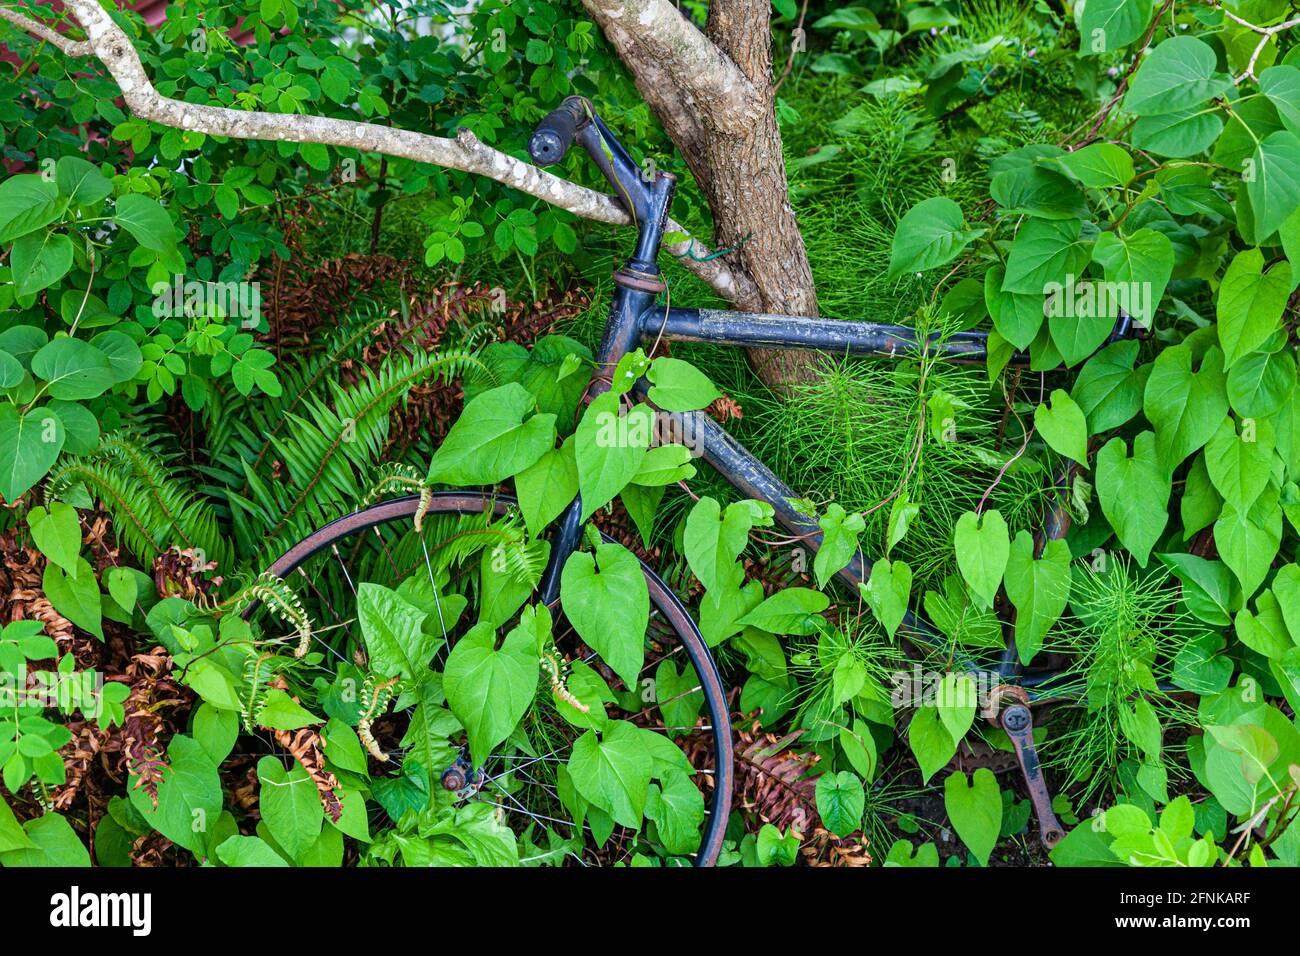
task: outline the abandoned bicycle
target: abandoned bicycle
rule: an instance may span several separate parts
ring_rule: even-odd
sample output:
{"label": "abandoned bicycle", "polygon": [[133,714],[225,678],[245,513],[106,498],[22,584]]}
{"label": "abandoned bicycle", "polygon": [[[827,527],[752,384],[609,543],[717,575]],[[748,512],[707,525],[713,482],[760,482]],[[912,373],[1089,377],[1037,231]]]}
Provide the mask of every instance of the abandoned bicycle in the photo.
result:
{"label": "abandoned bicycle", "polygon": [[[971,330],[937,338],[907,327],[794,316],[754,314],[665,306],[658,298],[666,289],[657,262],[677,181],[662,170],[646,177],[586,99],[572,96],[540,123],[528,146],[534,162],[544,166],[560,161],[575,141],[585,149],[630,214],[638,230],[634,253],[614,274],[615,293],[586,397],[591,400],[609,388],[609,371],[643,342],[679,341],[762,348],[815,350],[838,356],[902,357],[922,351],[956,361],[978,361],[987,357],[987,335]],[[411,579],[429,587],[444,636],[463,633],[464,596],[443,593],[460,544],[518,515],[513,500],[490,490],[425,493],[379,503],[325,525],[289,549],[269,570],[273,576],[302,582],[327,626],[351,635],[358,598],[357,582],[382,580],[396,587]],[[660,739],[689,763],[691,781],[708,803],[697,849],[688,855],[696,865],[713,865],[722,846],[732,800],[733,743],[725,687],[700,629],[670,588],[642,563],[650,604],[645,673],[668,662],[675,677],[683,650],[699,681],[666,701],[642,700],[635,685],[604,698],[606,706]],[[585,729],[573,710],[568,720],[540,721],[503,743],[477,765],[463,748],[423,757],[443,760],[437,779],[460,798],[490,802],[520,833],[567,827],[574,843],[559,850],[585,863],[597,858],[586,848],[605,843],[616,823],[605,814],[564,815],[565,789],[573,786],[560,766]],[[1034,745],[1034,704],[1079,697],[1078,681],[1065,671],[1024,673],[1012,645],[988,666],[999,676],[997,723],[1009,735],[1025,779],[1043,843],[1050,847],[1062,838]],[[746,496],[769,504],[780,524],[816,550],[823,539],[817,523],[796,507],[798,495],[703,412],[661,412],[673,426],[696,437],[703,459]],[[580,497],[569,504],[533,558],[542,564],[534,599],[556,613],[556,645],[576,646],[560,615],[563,568],[582,541],[583,511]],[[978,666],[946,646],[946,639],[910,607],[899,630],[915,645],[943,649],[959,664]],[[1072,475],[1058,477],[1053,504],[1044,516],[1037,544],[1066,535],[1071,520],[1063,503]],[[858,552],[837,576],[854,590],[870,576],[870,557]],[[689,724],[674,723],[680,711],[669,703],[696,694],[704,715]],[[1108,342],[1134,334],[1130,320],[1122,314]],[[347,586],[330,594],[325,579],[341,579]],[[647,400],[644,380],[633,389],[640,400]],[[1026,364],[1028,357],[1017,353],[1011,363]],[[493,601],[492,594],[480,593],[480,604]]]}

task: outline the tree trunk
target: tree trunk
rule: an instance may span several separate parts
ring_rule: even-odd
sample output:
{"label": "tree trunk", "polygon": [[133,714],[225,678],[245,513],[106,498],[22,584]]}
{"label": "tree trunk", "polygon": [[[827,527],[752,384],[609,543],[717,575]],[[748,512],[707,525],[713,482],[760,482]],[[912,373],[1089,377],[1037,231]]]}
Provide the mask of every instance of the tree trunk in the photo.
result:
{"label": "tree trunk", "polygon": [[[632,73],[636,85],[678,147],[708,201],[713,216],[716,246],[723,248],[741,247],[724,258],[753,281],[754,288],[735,299],[740,310],[798,315],[817,315],[815,288],[801,233],[789,197],[781,137],[775,113],[775,86],[771,70],[770,0],[715,0],[710,5],[705,37],[688,24],[656,22],[656,18],[682,18],[674,7],[651,0],[616,2],[583,1]],[[797,378],[805,378],[817,365],[812,353],[751,348],[749,355],[756,372],[767,385],[778,388]],[[682,76],[684,39],[674,35],[678,30],[695,37],[725,61],[712,76]],[[669,34],[660,45],[646,41],[654,33]],[[736,87],[740,87],[744,108],[737,109]],[[628,30],[630,20],[647,29]]]}

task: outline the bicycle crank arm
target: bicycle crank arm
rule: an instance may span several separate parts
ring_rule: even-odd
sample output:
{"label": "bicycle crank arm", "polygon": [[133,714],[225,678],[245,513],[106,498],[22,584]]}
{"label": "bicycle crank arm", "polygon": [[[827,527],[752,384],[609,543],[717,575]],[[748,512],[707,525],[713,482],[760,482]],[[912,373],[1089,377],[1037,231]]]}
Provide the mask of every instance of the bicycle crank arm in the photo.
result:
{"label": "bicycle crank arm", "polygon": [[1033,740],[1033,718],[1029,707],[1020,702],[1004,709],[1000,719],[1001,725],[1008,735],[1014,747],[1037,819],[1042,844],[1049,851],[1063,839],[1065,833],[1051,806],[1051,800]]}

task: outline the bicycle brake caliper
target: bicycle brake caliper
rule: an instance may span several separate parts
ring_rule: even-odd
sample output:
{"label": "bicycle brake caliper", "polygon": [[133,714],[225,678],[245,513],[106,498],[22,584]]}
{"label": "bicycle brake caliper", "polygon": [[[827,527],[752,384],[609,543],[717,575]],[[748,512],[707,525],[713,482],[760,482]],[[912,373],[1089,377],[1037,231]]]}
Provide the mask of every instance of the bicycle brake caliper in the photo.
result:
{"label": "bicycle brake caliper", "polygon": [[1022,703],[1015,703],[1002,711],[1000,722],[1013,744],[1037,818],[1041,842],[1046,849],[1050,850],[1059,843],[1065,834],[1062,826],[1053,811],[1050,796],[1033,740],[1033,720],[1030,708]]}

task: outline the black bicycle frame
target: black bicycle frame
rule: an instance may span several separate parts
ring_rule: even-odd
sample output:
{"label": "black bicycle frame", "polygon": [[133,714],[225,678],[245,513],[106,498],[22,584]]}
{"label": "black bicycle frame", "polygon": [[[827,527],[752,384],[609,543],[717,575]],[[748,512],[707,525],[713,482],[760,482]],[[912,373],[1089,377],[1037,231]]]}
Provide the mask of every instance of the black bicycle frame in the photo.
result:
{"label": "black bicycle frame", "polygon": [[[529,147],[535,160],[546,165],[560,160],[571,141],[579,142],[610,183],[639,230],[634,255],[614,274],[615,291],[596,361],[605,372],[594,377],[587,395],[594,397],[608,388],[608,375],[623,356],[642,344],[662,340],[753,347],[811,350],[830,354],[898,358],[920,354],[957,361],[977,362],[988,358],[988,333],[966,330],[945,336],[924,335],[909,327],[813,317],[662,307],[656,295],[665,288],[657,262],[676,179],[662,170],[647,178],[585,99],[572,96],[543,122]],[[659,413],[676,432],[695,435],[704,460],[746,496],[770,503],[781,526],[806,540],[813,551],[821,545],[821,529],[791,503],[800,497],[711,418],[702,412]],[[581,503],[576,499],[564,514],[542,583],[542,598],[549,603],[558,596],[560,570],[579,542]],[[950,652],[943,637],[909,609],[903,625],[910,637]],[[854,589],[870,575],[871,564],[859,550],[839,576]],[[1069,516],[1062,507],[1045,515],[1046,538],[1062,538],[1069,528]],[[1129,335],[1132,321],[1122,315],[1109,341]],[[1014,651],[996,667],[1001,675],[1010,678],[1014,671]],[[555,129],[548,153],[539,148],[538,138]],[[1008,364],[1028,365],[1029,355],[1015,351]],[[647,399],[644,380],[633,389],[642,400]],[[976,666],[959,654],[954,664]]]}
{"label": "black bicycle frame", "polygon": [[[543,121],[529,146],[533,159],[543,166],[558,161],[574,139],[581,144],[612,186],[639,231],[633,255],[614,274],[615,292],[596,361],[600,370],[588,388],[589,399],[609,389],[609,375],[622,357],[643,343],[665,340],[735,346],[813,350],[830,354],[894,358],[921,355],[975,363],[988,357],[988,335],[968,330],[945,336],[925,335],[910,327],[809,317],[663,307],[656,298],[665,288],[657,262],[676,181],[672,175],[658,171],[646,178],[584,98],[572,97]],[[692,434],[704,460],[746,496],[770,503],[780,524],[816,552],[823,538],[817,523],[794,506],[798,495],[705,413],[658,413],[677,434]],[[1010,736],[1026,779],[1044,843],[1052,845],[1064,835],[1054,815],[1033,744],[1030,702],[1079,696],[1068,692],[1072,675],[1062,672],[1039,674],[1020,683],[1020,668],[1013,640],[994,668],[1013,702],[1002,711],[999,723]],[[562,516],[541,584],[541,599],[550,605],[558,599],[561,569],[579,543],[582,501],[578,497]],[[942,651],[957,669],[982,670],[909,606],[902,627],[906,637]],[[1064,537],[1071,524],[1062,493],[1070,487],[1071,471],[1058,477],[1056,501],[1045,515],[1039,542]],[[839,576],[857,594],[856,584],[867,581],[872,565],[859,549]],[[1122,314],[1108,342],[1130,335],[1131,319]],[[1028,355],[1017,351],[1009,363],[1027,366]],[[644,401],[647,387],[643,380],[633,390]]]}

